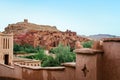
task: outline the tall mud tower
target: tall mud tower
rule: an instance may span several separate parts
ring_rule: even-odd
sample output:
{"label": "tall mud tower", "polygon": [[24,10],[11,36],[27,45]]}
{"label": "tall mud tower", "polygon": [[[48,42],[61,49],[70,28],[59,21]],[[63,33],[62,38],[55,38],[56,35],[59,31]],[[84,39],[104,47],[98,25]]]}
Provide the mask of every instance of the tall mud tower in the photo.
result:
{"label": "tall mud tower", "polygon": [[8,34],[0,33],[0,63],[8,65],[12,65],[13,57],[13,34]]}

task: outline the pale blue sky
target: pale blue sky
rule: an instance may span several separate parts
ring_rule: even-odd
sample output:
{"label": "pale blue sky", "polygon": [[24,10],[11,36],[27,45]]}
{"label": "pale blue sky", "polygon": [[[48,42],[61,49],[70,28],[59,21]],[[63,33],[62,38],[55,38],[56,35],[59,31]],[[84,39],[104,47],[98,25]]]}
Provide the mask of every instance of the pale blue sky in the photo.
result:
{"label": "pale blue sky", "polygon": [[22,19],[29,19],[30,22],[38,24],[43,24],[48,25],[57,26],[57,28],[63,31],[64,31],[67,29],[77,32],[77,34],[83,35],[102,34],[111,34],[120,36],[120,0],[0,0],[0,31],[3,31],[5,27],[9,24],[19,22],[24,20]]}

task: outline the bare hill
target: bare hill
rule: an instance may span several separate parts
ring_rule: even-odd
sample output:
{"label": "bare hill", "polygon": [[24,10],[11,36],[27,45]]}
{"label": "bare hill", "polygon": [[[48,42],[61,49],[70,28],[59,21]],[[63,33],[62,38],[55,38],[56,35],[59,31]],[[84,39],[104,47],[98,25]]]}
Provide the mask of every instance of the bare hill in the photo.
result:
{"label": "bare hill", "polygon": [[32,30],[32,31],[36,30],[34,31],[59,31],[56,27],[56,26],[42,25],[35,24],[33,23],[29,23],[27,19],[24,19],[24,22],[19,22],[15,24],[9,24],[5,29],[6,34],[7,33],[11,33],[12,32],[17,34],[18,33],[24,33]]}

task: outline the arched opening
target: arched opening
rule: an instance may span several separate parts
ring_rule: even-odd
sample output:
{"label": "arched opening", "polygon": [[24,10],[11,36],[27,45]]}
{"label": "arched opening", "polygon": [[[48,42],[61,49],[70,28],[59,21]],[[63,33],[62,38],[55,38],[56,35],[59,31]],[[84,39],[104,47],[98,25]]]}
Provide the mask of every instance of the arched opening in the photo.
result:
{"label": "arched opening", "polygon": [[4,64],[8,65],[9,63],[9,56],[10,55],[6,54],[4,56]]}

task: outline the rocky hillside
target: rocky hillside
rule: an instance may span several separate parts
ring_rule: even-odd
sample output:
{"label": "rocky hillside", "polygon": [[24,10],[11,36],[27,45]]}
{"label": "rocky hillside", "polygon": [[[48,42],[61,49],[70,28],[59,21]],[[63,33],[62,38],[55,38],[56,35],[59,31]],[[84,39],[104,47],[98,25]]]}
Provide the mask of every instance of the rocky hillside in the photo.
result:
{"label": "rocky hillside", "polygon": [[55,47],[59,45],[57,44],[61,44],[60,43],[64,45],[70,45],[72,49],[73,48],[75,47],[75,42],[78,41],[82,41],[80,42],[85,41],[89,41],[89,39],[83,37],[77,36],[76,32],[72,32],[67,30],[66,32],[59,32],[53,31],[55,32],[45,31],[30,31],[24,34],[24,33],[19,34],[15,35],[14,36],[14,42],[20,44],[29,44],[35,46],[33,47],[39,46],[43,47],[49,50],[50,49],[53,47]]}
{"label": "rocky hillside", "polygon": [[80,42],[84,41],[88,41],[89,39],[82,37],[77,35],[76,32],[71,32],[73,31],[68,30],[64,32],[59,31],[56,27],[52,26],[43,25],[39,25],[31,23],[28,22],[28,20],[24,20],[24,22],[19,22],[15,24],[9,24],[8,27],[6,27],[4,32],[6,33],[10,33],[13,32],[14,34],[14,41],[15,43],[23,45],[24,44],[29,44],[35,46],[33,47],[39,46],[43,47],[49,50],[50,49],[53,47],[59,46],[57,45],[61,43],[64,45],[70,45],[72,49],[73,47],[74,49],[75,43],[76,41],[80,41]]}
{"label": "rocky hillside", "polygon": [[25,33],[32,30],[39,31],[59,31],[55,26],[43,25],[39,25],[31,23],[29,23],[27,19],[24,19],[24,22],[19,22],[15,24],[9,24],[5,29],[5,33],[9,33],[13,32],[15,34]]}

